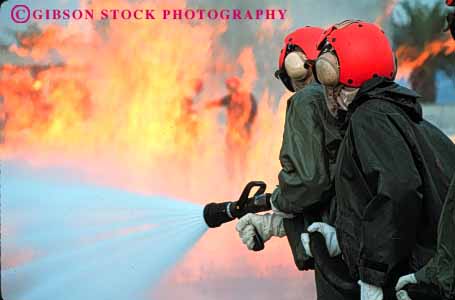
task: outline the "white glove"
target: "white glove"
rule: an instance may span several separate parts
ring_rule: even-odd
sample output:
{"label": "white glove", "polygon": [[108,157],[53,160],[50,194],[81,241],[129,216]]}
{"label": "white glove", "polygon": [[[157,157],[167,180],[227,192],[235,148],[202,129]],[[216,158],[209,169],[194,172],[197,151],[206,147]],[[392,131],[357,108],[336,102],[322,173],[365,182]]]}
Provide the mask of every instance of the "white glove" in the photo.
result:
{"label": "white glove", "polygon": [[[339,246],[336,234],[336,229],[332,226],[325,223],[315,222],[308,227],[307,232],[320,232],[323,236],[325,240],[328,251],[330,256],[333,257],[341,254],[341,250]],[[310,245],[310,237],[308,233],[303,233],[301,236],[302,243],[305,250],[308,255],[312,257],[313,256],[311,252]]]}
{"label": "white glove", "polygon": [[416,278],[414,273],[403,276],[401,277],[400,277],[395,287],[397,299],[402,300],[412,300],[409,296],[406,291],[402,290],[406,285],[411,284],[417,284],[418,282]]}
{"label": "white glove", "polygon": [[361,300],[383,300],[383,291],[381,287],[379,287],[365,283],[361,281],[357,281],[360,286],[360,288]]}
{"label": "white glove", "polygon": [[410,298],[407,292],[408,291],[402,290],[401,290],[396,293],[396,295],[397,299],[400,300],[412,300],[412,298]]}
{"label": "white glove", "polygon": [[273,236],[284,237],[286,234],[283,223],[283,217],[277,214],[268,214],[260,215],[249,213],[242,217],[237,223],[236,228],[243,243],[247,246],[249,250],[252,250],[254,246],[254,241],[255,229],[264,242],[268,240]]}

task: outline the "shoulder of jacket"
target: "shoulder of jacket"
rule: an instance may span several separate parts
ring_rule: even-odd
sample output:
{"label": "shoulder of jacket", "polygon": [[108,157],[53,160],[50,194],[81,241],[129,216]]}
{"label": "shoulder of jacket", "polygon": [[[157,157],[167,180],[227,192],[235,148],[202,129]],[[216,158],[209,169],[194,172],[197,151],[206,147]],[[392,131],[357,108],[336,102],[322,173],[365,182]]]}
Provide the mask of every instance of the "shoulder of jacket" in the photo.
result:
{"label": "shoulder of jacket", "polygon": [[397,116],[402,114],[399,107],[392,103],[379,99],[370,99],[358,106],[352,114],[351,119],[352,122],[371,122],[372,120],[387,119],[392,116]]}
{"label": "shoulder of jacket", "polygon": [[292,103],[291,103],[295,111],[299,113],[306,113],[311,112],[317,110],[320,105],[325,105],[324,95],[321,88],[316,87],[312,86],[309,86],[297,92],[293,95],[291,99]]}
{"label": "shoulder of jacket", "polygon": [[309,85],[295,93],[294,96],[299,101],[306,102],[310,102],[318,100],[324,99],[324,93],[322,87],[318,84],[309,84]]}

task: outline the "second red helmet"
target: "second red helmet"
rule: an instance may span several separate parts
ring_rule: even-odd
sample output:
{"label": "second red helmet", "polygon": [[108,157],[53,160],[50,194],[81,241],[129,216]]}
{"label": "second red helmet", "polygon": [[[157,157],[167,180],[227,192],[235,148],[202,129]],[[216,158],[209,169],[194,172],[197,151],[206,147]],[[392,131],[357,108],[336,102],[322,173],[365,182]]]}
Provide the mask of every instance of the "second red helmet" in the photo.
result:
{"label": "second red helmet", "polygon": [[[333,26],[324,31],[319,40],[318,45],[318,49],[322,50],[321,55],[329,51],[333,52],[336,56],[338,61],[338,75],[331,78],[337,78],[338,84],[342,84],[349,87],[359,88],[367,81],[375,77],[384,77],[393,80],[396,73],[396,65],[394,53],[387,37],[383,30],[376,25],[371,23],[355,20],[348,20]],[[316,78],[323,84],[321,78]],[[318,69],[315,74],[318,74]]]}

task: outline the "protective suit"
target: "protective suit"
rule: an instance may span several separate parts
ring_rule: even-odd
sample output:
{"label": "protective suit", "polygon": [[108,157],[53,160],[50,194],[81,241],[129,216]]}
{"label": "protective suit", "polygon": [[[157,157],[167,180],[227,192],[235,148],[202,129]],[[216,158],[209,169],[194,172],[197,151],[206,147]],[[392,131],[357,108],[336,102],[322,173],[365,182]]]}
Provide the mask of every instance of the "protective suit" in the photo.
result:
{"label": "protective suit", "polygon": [[279,185],[272,194],[272,204],[280,211],[294,215],[294,218],[287,218],[283,221],[287,237],[292,250],[297,267],[301,270],[309,269],[312,264],[305,252],[302,245],[300,236],[312,222],[320,220],[322,215],[325,222],[333,224],[334,209],[332,200],[334,196],[333,177],[337,152],[342,136],[335,118],[331,116],[325,104],[323,91],[320,85],[316,83],[311,83],[304,89],[297,92],[288,100],[282,146],[280,153],[280,161],[282,168],[278,176]]}
{"label": "protective suit", "polygon": [[292,218],[283,218],[283,223],[287,239],[291,248],[296,266],[300,270],[315,269],[315,278],[318,300],[334,300],[357,299],[357,289],[347,293],[339,290],[328,282],[323,273],[315,266],[312,258],[302,244],[301,235],[308,231],[308,226],[314,222],[320,221],[330,224],[334,224],[335,208],[334,172],[338,148],[342,138],[342,132],[336,120],[329,112],[324,100],[324,96],[321,85],[312,83],[296,93],[288,100],[282,146],[280,153],[280,161],[282,168],[278,176],[279,186],[273,191],[271,201],[274,208],[280,212],[292,214]]}
{"label": "protective suit", "polygon": [[[340,120],[344,119],[346,131],[338,153],[335,174],[335,181],[337,212],[335,225],[337,237],[324,236],[327,245],[334,244],[337,240],[350,275],[360,286],[360,299],[376,300],[395,299],[395,295],[391,296],[399,277],[422,268],[435,253],[437,226],[450,179],[455,169],[455,147],[448,137],[435,127],[423,120],[421,108],[416,99],[420,97],[416,93],[393,82],[396,72],[396,60],[390,43],[383,30],[374,24],[357,20],[348,20],[332,26],[323,33],[317,46],[321,52],[314,65],[315,78],[323,85],[329,111]],[[329,224],[321,224],[318,231],[322,234],[331,232]]]}
{"label": "protective suit", "polygon": [[437,234],[436,229],[452,175],[455,171],[455,146],[441,131],[423,119],[421,107],[417,101],[418,95],[414,92],[382,77],[376,77],[363,84],[349,107],[346,118],[346,135],[340,146],[335,178],[337,198],[337,217],[335,225],[343,257],[348,266],[352,277],[379,287],[394,287],[399,276],[413,272],[423,267],[434,254]]}

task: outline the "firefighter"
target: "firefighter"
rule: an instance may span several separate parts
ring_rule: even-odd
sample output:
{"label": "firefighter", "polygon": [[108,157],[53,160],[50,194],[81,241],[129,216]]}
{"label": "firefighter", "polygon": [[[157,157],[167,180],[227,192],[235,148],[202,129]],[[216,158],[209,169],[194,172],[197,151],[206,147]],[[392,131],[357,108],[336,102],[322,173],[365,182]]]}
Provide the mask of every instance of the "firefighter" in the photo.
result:
{"label": "firefighter", "polygon": [[[265,242],[273,236],[287,237],[297,267],[301,270],[314,269],[313,260],[305,251],[300,238],[308,225],[317,220],[333,224],[333,200],[334,196],[333,179],[337,149],[342,136],[336,120],[330,113],[325,104],[323,91],[320,85],[315,82],[311,70],[311,65],[318,55],[316,43],[324,29],[307,26],[299,29],[286,36],[279,58],[278,69],[275,75],[281,80],[288,90],[295,93],[288,99],[286,113],[283,140],[279,158],[282,168],[278,175],[279,185],[274,191],[271,198],[274,213],[264,215],[248,214],[241,218],[236,227],[241,239],[249,249],[253,249],[254,243],[253,238],[256,230]],[[351,299],[352,294],[346,295],[329,284],[316,266],[315,277],[318,299],[323,300]]]}
{"label": "firefighter", "polygon": [[423,119],[422,109],[417,100],[420,95],[393,82],[396,69],[394,55],[385,33],[376,25],[360,21],[346,21],[328,28],[318,44],[321,51],[314,68],[317,80],[323,85],[327,104],[330,110],[338,119],[343,121],[346,131],[339,149],[335,171],[335,183],[337,211],[335,227],[321,222],[312,224],[307,231],[320,231],[325,237],[329,251],[333,256],[341,252],[352,278],[359,282],[361,299],[376,300],[390,299],[384,292],[394,288],[399,277],[416,271],[423,267],[435,253],[438,221],[451,178],[455,171],[455,147],[451,140],[438,129]]}
{"label": "firefighter", "polygon": [[246,169],[246,159],[251,135],[251,131],[257,112],[257,104],[253,95],[249,92],[242,89],[240,78],[234,76],[227,79],[225,83],[229,94],[220,99],[208,102],[204,107],[209,108],[225,106],[227,110],[227,124],[226,141],[227,153],[226,160],[228,173],[230,178],[241,173],[240,171]]}

